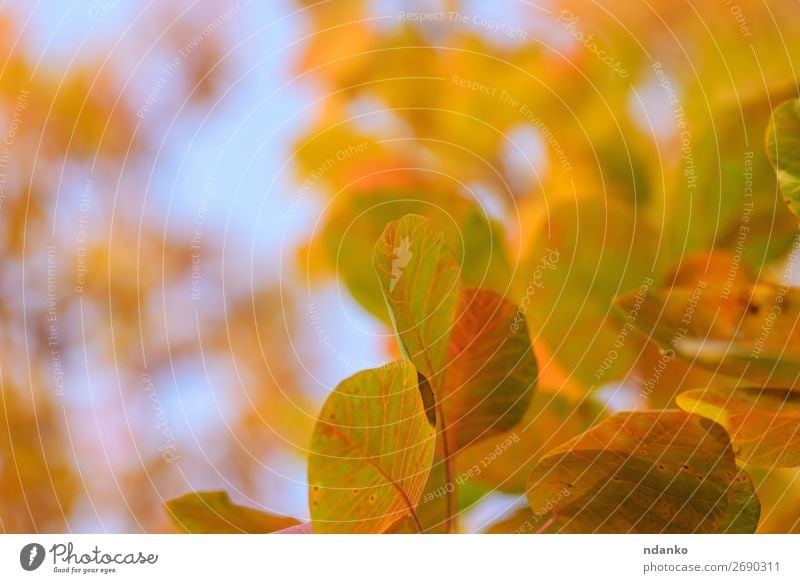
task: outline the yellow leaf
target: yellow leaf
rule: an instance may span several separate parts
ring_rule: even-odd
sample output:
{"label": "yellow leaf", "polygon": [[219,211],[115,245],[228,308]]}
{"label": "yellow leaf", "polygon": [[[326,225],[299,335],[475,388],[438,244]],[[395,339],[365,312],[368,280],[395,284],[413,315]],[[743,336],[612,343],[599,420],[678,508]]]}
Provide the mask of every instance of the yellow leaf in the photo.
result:
{"label": "yellow leaf", "polygon": [[309,498],[313,530],[317,533],[381,533],[409,514],[417,523],[415,510],[430,471],[435,445],[435,432],[427,417],[419,390],[416,369],[408,361],[398,361],[377,369],[363,371],[344,381],[331,393],[323,407],[313,434],[309,464]]}

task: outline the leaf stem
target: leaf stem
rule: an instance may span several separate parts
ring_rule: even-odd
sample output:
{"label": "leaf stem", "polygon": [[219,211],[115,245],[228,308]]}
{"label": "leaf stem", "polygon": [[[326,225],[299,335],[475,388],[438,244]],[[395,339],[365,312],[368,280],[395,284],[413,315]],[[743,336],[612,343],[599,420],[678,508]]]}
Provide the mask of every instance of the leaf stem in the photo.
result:
{"label": "leaf stem", "polygon": [[423,532],[423,528],[421,523],[416,513],[415,509],[412,508],[410,511],[410,515],[414,522],[417,529],[418,533],[422,534]]}
{"label": "leaf stem", "polygon": [[[443,408],[440,400],[437,399],[436,404],[441,422],[442,445],[444,460],[445,482],[445,499],[446,503],[445,526],[445,533],[450,534],[453,529],[454,507],[454,502],[456,495],[456,485],[452,478],[453,471],[447,435],[447,427],[444,416]],[[447,487],[452,484],[452,488]]]}

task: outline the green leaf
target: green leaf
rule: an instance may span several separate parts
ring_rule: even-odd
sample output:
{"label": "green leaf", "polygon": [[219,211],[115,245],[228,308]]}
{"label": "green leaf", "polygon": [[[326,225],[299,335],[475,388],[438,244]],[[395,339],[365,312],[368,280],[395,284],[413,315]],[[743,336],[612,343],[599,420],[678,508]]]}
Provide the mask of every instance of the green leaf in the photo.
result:
{"label": "green leaf", "polygon": [[557,532],[650,533],[714,533],[723,531],[754,532],[757,525],[754,499],[748,498],[746,507],[742,505],[745,494],[728,437],[723,428],[699,416],[679,411],[658,411],[642,413],[619,413],[553,451],[536,466],[528,482],[528,501],[533,512],[546,515]]}
{"label": "green leaf", "polygon": [[727,392],[715,389],[698,389],[685,392],[677,397],[677,403],[683,410],[703,416],[725,427],[731,437],[737,457],[744,463],[762,467],[800,467],[800,394],[785,390],[748,388]]}
{"label": "green leaf", "polygon": [[[717,532],[722,533],[750,533],[759,522],[761,506],[751,479],[748,473],[741,470],[737,475],[732,485],[731,502],[721,520]],[[543,508],[535,513],[529,508],[520,510],[505,520],[495,523],[487,532],[493,534],[515,534],[558,533],[565,525],[566,520],[548,520],[548,508]],[[554,504],[560,500],[556,499]]]}
{"label": "green leaf", "polygon": [[783,103],[775,109],[766,136],[766,147],[768,156],[775,168],[783,196],[789,208],[796,216],[800,217],[800,99],[795,99]]}
{"label": "green leaf", "polygon": [[389,225],[376,247],[375,264],[404,351],[430,383],[436,401],[439,428],[446,433],[446,458],[477,440],[508,431],[519,422],[527,409],[537,377],[537,367],[525,321],[516,306],[492,291],[479,289],[460,289],[456,260],[439,233],[422,217],[410,215]]}
{"label": "green leaf", "polygon": [[[765,387],[793,387],[800,376],[800,328],[797,324],[800,313],[800,290],[766,283],[737,289],[727,295],[723,286],[709,285],[702,281],[696,286],[648,291],[638,308],[638,316],[634,323],[663,348],[699,367],[737,377]],[[632,311],[638,302],[634,293],[617,298],[617,306],[624,312]]]}
{"label": "green leaf", "polygon": [[511,270],[501,227],[475,202],[456,193],[438,190],[434,193],[412,189],[392,189],[344,194],[335,198],[326,212],[320,233],[312,243],[313,255],[304,259],[308,269],[319,269],[320,264],[327,264],[334,268],[338,278],[358,303],[377,318],[389,324],[389,317],[383,293],[373,271],[364,267],[372,261],[375,242],[383,233],[387,224],[410,214],[424,216],[436,228],[442,231],[446,240],[454,243],[453,251],[461,268],[461,278],[466,285],[491,289],[502,294],[509,288]]}
{"label": "green leaf", "polygon": [[447,361],[450,332],[458,302],[460,284],[458,263],[453,253],[444,243],[442,233],[431,228],[427,220],[418,215],[408,215],[402,219],[389,224],[375,247],[374,264],[403,350],[421,373],[436,387]]}
{"label": "green leaf", "polygon": [[408,361],[398,361],[377,369],[363,371],[344,381],[331,393],[323,407],[313,434],[309,463],[310,505],[313,530],[317,533],[382,533],[405,516],[415,517],[415,510],[429,474],[435,448],[435,432],[428,420],[418,386],[416,369]]}
{"label": "green leaf", "polygon": [[420,385],[431,389],[435,406],[438,438],[436,471],[426,488],[426,495],[440,491],[442,496],[426,502],[423,530],[451,529],[456,507],[454,500],[456,489],[452,468],[454,454],[477,441],[508,431],[522,419],[529,405],[538,372],[525,320],[514,305],[493,291],[478,289],[461,289],[457,263],[452,253],[444,243],[440,232],[431,228],[427,219],[409,214],[399,221],[390,224],[376,247],[374,262],[402,348],[421,373]]}
{"label": "green leaf", "polygon": [[733,481],[730,503],[717,530],[720,533],[754,533],[759,523],[762,508],[750,475],[745,470],[740,470]]}
{"label": "green leaf", "polygon": [[178,529],[186,533],[199,534],[235,534],[248,533],[253,534],[274,532],[300,524],[296,519],[273,515],[254,509],[234,504],[226,491],[210,491],[208,492],[194,492],[166,502],[165,506],[172,521]]}

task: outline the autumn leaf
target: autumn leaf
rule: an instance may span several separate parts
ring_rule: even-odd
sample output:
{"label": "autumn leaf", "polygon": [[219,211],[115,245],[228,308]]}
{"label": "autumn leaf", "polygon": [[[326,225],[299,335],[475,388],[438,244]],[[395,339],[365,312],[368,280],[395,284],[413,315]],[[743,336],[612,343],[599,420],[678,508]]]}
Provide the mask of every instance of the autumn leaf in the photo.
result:
{"label": "autumn leaf", "polygon": [[[438,185],[431,185],[426,188],[371,189],[367,191],[342,194],[332,201],[324,214],[322,226],[305,256],[301,257],[303,268],[313,275],[327,266],[327,271],[334,271],[342,284],[359,304],[374,316],[389,324],[390,320],[381,287],[373,271],[363,267],[372,261],[375,244],[389,223],[409,214],[424,216],[435,228],[443,233],[445,240],[460,243],[452,248],[461,270],[462,284],[504,292],[509,286],[511,272],[500,226],[473,200]],[[435,190],[436,205],[431,205],[432,190]]]}
{"label": "autumn leaf", "polygon": [[391,310],[401,344],[412,361],[431,384],[438,408],[439,426],[447,435],[448,449],[446,457],[479,439],[507,431],[518,423],[526,411],[537,375],[537,367],[525,321],[516,306],[492,291],[480,289],[460,289],[457,267],[452,253],[442,240],[442,236],[422,217],[410,215],[389,225],[376,247],[375,264],[384,293]]}
{"label": "autumn leaf", "polygon": [[677,397],[677,403],[685,411],[701,415],[725,427],[731,437],[737,457],[744,463],[762,467],[800,467],[800,395],[796,392],[773,389],[742,388],[731,392],[714,389],[698,389],[685,392]]}
{"label": "autumn leaf", "polygon": [[288,517],[278,516],[235,504],[231,500],[226,491],[207,491],[190,493],[169,501],[165,505],[172,522],[182,532],[194,534],[248,534],[269,533],[289,528],[301,524],[297,520]]}
{"label": "autumn leaf", "polygon": [[699,416],[676,410],[638,413],[619,413],[555,450],[541,460],[528,479],[528,501],[533,512],[543,516],[560,532],[645,533],[682,533],[753,532],[757,525],[757,502],[748,479],[739,474],[728,437],[723,428]]}
{"label": "autumn leaf", "polygon": [[[702,279],[696,286],[648,291],[641,302],[635,324],[664,349],[699,367],[733,376],[763,386],[793,388],[800,374],[800,328],[797,324],[800,313],[800,289],[765,283],[739,288],[729,293],[719,284],[709,285]],[[637,302],[635,295],[631,294],[617,298],[617,307],[626,312],[630,311]]]}
{"label": "autumn leaf", "polygon": [[398,361],[380,368],[363,371],[342,382],[329,396],[323,407],[313,434],[309,464],[309,498],[313,530],[317,533],[382,533],[405,516],[415,517],[415,510],[430,471],[435,445],[435,430],[428,420],[418,386],[417,371],[409,361]]}
{"label": "autumn leaf", "polygon": [[[750,476],[741,470],[734,480],[731,502],[727,511],[721,520],[718,532],[726,533],[751,532],[753,524],[758,524],[760,513],[760,505]],[[489,534],[533,534],[558,532],[564,521],[552,520],[548,517],[548,511],[545,507],[538,512],[534,512],[531,508],[527,507],[518,510],[509,516],[496,522],[488,527],[485,532]],[[561,500],[557,497],[550,506],[554,506]]]}
{"label": "autumn leaf", "polygon": [[775,109],[766,136],[766,145],[767,153],[776,170],[779,184],[786,203],[795,216],[800,217],[800,98],[783,103]]}
{"label": "autumn leaf", "polygon": [[374,263],[402,348],[417,368],[434,386],[438,386],[445,367],[452,324],[458,304],[460,282],[458,262],[449,247],[444,243],[442,233],[430,228],[428,221],[421,216],[408,215],[402,219],[389,224],[375,247]]}
{"label": "autumn leaf", "polygon": [[443,412],[447,419],[446,425],[452,436],[450,440],[452,451],[456,452],[480,439],[505,432],[515,427],[525,414],[538,373],[537,366],[523,318],[515,325],[518,308],[493,292],[485,290],[463,290],[459,298],[458,315],[451,333],[449,355],[441,399]]}
{"label": "autumn leaf", "polygon": [[761,514],[761,504],[751,477],[747,471],[740,470],[734,479],[729,504],[717,529],[718,533],[753,533],[758,525]]}
{"label": "autumn leaf", "polygon": [[375,251],[375,267],[394,322],[401,346],[423,375],[423,383],[431,388],[435,404],[438,435],[437,479],[426,486],[426,494],[441,492],[441,496],[425,504],[431,514],[442,515],[422,526],[427,530],[441,526],[449,532],[455,512],[456,485],[452,467],[454,457],[459,451],[477,441],[508,431],[522,419],[528,407],[538,373],[524,318],[513,304],[490,290],[461,289],[455,258],[443,241],[441,233],[433,229],[425,218],[408,214],[403,219],[389,224]]}

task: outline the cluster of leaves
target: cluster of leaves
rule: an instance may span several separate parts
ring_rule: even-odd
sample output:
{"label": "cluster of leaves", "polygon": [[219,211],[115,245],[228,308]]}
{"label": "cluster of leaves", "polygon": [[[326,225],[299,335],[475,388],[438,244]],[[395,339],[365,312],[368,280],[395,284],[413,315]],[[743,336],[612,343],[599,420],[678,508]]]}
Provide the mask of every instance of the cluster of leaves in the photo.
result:
{"label": "cluster of leaves", "polygon": [[[556,248],[562,255],[557,269],[545,270],[527,321],[548,376],[558,364],[579,394],[599,384],[596,372],[612,348],[618,353],[601,377],[602,384],[650,375],[660,356],[639,338],[627,337],[624,348],[614,347],[620,328],[613,309],[614,297],[638,286],[648,277],[668,286],[667,270],[695,256],[734,254],[742,269],[756,272],[785,255],[796,233],[796,224],[776,194],[775,176],[765,156],[753,153],[748,239],[740,251],[745,155],[761,142],[773,104],[796,94],[796,67],[789,55],[798,54],[800,35],[773,29],[794,26],[792,3],[744,0],[738,4],[752,26],[746,43],[734,18],[720,18],[714,5],[679,10],[670,0],[637,3],[637,10],[618,0],[598,6],[575,0],[556,0],[547,19],[559,39],[575,16],[577,32],[592,36],[605,52],[621,60],[632,74],[626,80],[616,75],[580,42],[552,47],[539,13],[523,5],[514,15],[533,38],[501,43],[475,29],[446,22],[420,24],[370,18],[374,9],[368,0],[348,0],[336,3],[303,2],[316,34],[308,45],[302,67],[326,88],[326,97],[312,128],[298,142],[296,154],[301,181],[333,158],[338,162],[314,183],[326,201],[320,227],[299,254],[303,272],[314,282],[335,276],[369,312],[388,322],[388,314],[373,277],[360,268],[385,224],[411,212],[428,217],[456,249],[466,284],[492,289],[520,301],[542,256]],[[714,379],[674,360],[648,393],[647,406],[670,406],[681,379],[697,384]],[[543,162],[528,154],[533,144],[519,136],[536,136]],[[669,104],[669,110],[649,111],[644,104],[654,98]],[[340,149],[365,144],[358,153],[338,161]],[[450,8],[467,13],[476,8],[454,0]],[[763,84],[753,82],[753,70],[764,70]],[[469,81],[487,90],[470,90]]]}
{"label": "cluster of leaves", "polygon": [[[311,27],[297,79],[313,75],[326,97],[304,122],[295,157],[302,180],[315,173],[314,194],[327,198],[319,229],[298,254],[312,284],[334,274],[366,311],[395,329],[406,358],[345,382],[331,395],[313,438],[311,502],[316,530],[456,532],[458,517],[491,491],[529,497],[529,507],[490,528],[491,532],[608,531],[751,531],[758,520],[752,482],[762,507],[759,530],[781,532],[798,528],[797,292],[780,266],[798,233],[798,106],[795,100],[775,110],[764,156],[754,153],[748,215],[742,197],[744,154],[762,139],[773,104],[797,93],[795,54],[800,54],[795,2],[738,1],[749,28],[745,43],[739,21],[709,2],[687,8],[672,1],[552,1],[555,30],[566,37],[562,8],[632,73],[622,80],[581,43],[550,43],[526,12],[519,18],[532,37],[495,43],[476,28],[375,18],[369,0],[300,1]],[[142,96],[123,90],[130,55],[162,38],[167,54],[176,54],[219,10],[212,3],[190,15],[170,9],[138,24],[136,46],[116,43],[101,56],[78,57],[66,71],[26,52],[23,23],[0,17],[0,99],[15,128],[0,199],[0,276],[6,288],[0,307],[4,351],[0,361],[0,524],[5,532],[64,531],[70,517],[95,510],[129,529],[161,530],[166,519],[155,501],[185,485],[185,475],[167,466],[152,443],[151,403],[140,389],[141,373],[172,380],[176,361],[201,366],[196,341],[178,330],[197,315],[180,299],[161,311],[152,307],[184,291],[193,267],[186,240],[166,234],[156,196],[130,168],[152,167],[173,118],[157,107],[143,124],[134,111]],[[304,412],[316,406],[302,390],[283,316],[262,308],[284,303],[269,284],[255,289],[243,288],[199,312],[206,357],[232,364],[241,394],[228,396],[249,406],[220,437],[218,470],[246,491],[256,491],[260,468],[250,460],[310,442],[314,425]],[[412,239],[390,242],[376,276],[367,266],[385,226],[408,214],[424,216],[451,246],[458,275],[431,291],[433,319],[421,320],[404,279],[419,251]],[[304,526],[242,507],[218,492],[184,497],[168,507],[184,529],[197,532],[264,532]],[[397,476],[407,501],[364,460],[384,460],[364,425],[382,425],[371,409],[358,408],[344,436],[365,441],[361,455],[350,451],[324,415],[349,415],[343,405],[393,388],[385,404],[411,413],[381,430],[386,439],[416,439],[420,449],[387,445],[387,458],[401,456]],[[223,88],[221,34],[200,44],[168,91],[175,100],[209,108]],[[60,357],[75,388],[91,375],[123,390],[89,393],[105,425],[89,437],[82,390],[57,399],[48,325],[49,306],[57,308]],[[661,94],[670,86],[681,108],[680,128],[639,108],[642,86]],[[635,404],[655,411],[607,416],[603,391],[621,381],[639,397]],[[93,179],[89,238],[79,257],[75,217],[86,171]],[[512,162],[519,132],[538,135],[544,158],[532,171]],[[214,242],[210,231],[203,261],[209,290],[221,289]],[[46,246],[56,246],[55,299],[48,296]],[[88,272],[84,295],[74,294],[75,266],[85,257]],[[616,304],[627,328],[640,327],[646,335],[622,334]],[[694,188],[688,189],[689,163],[699,169]],[[460,82],[479,83],[490,91],[473,91]],[[748,217],[746,243],[739,247],[744,217]],[[641,296],[641,283],[658,281]],[[683,411],[657,412],[676,403]]]}
{"label": "cluster of leaves", "polygon": [[[727,507],[717,473],[698,460],[672,459],[646,480],[660,479],[678,467],[688,489],[701,474],[716,483],[707,500],[720,501],[696,530],[723,529],[734,506],[743,510],[727,530],[749,530],[755,509],[744,470],[751,475],[763,508],[759,530],[780,533],[799,528],[794,320],[797,292],[772,273],[795,241],[798,190],[796,101],[778,108],[768,135],[768,156],[753,156],[747,243],[739,247],[743,217],[743,155],[761,141],[773,104],[797,93],[795,54],[800,54],[795,2],[738,1],[750,29],[744,43],[739,22],[711,2],[686,8],[670,0],[585,2],[553,0],[551,17],[565,10],[632,74],[623,80],[580,43],[553,42],[528,11],[517,16],[530,37],[494,41],[473,27],[379,19],[370,0],[299,1],[311,28],[297,80],[313,76],[325,96],[300,126],[308,129],[295,152],[302,181],[315,174],[313,196],[325,197],[319,229],[297,255],[312,285],[334,275],[365,310],[389,326],[398,320],[385,286],[367,266],[385,226],[409,213],[424,216],[452,247],[459,267],[458,306],[448,328],[446,363],[458,352],[485,376],[503,369],[492,359],[457,343],[473,334],[459,316],[497,304],[498,321],[515,311],[508,338],[521,342],[523,318],[537,354],[537,385],[506,412],[477,406],[475,383],[500,384],[459,372],[432,374],[442,361],[402,360],[425,378],[420,395],[453,394],[435,418],[433,457],[413,519],[400,520],[395,530],[456,531],[458,517],[491,491],[531,497],[530,508],[490,528],[495,532],[635,529],[598,520],[581,522],[599,503],[542,480],[562,472],[566,448],[578,454],[596,438],[630,458],[630,446],[598,430],[613,422],[635,436],[643,423],[605,415],[608,386],[627,399],[645,385],[636,407],[679,407],[725,428],[738,468]],[[0,211],[1,278],[7,289],[0,304],[3,344],[0,415],[0,523],[5,532],[63,531],[71,516],[95,510],[129,529],[161,530],[166,520],[156,500],[185,486],[185,475],[167,466],[153,445],[150,400],[139,388],[143,368],[156,379],[173,379],[175,361],[201,367],[196,340],[178,330],[197,315],[180,299],[161,311],[152,307],[184,291],[193,267],[185,239],[166,235],[156,193],[142,186],[141,174],[119,169],[152,167],[173,118],[157,107],[143,124],[134,114],[142,96],[121,87],[132,54],[162,39],[167,54],[176,54],[220,9],[211,3],[191,13],[159,10],[133,34],[140,46],[116,43],[103,53],[52,68],[14,39],[28,28],[3,16],[0,20],[0,100],[9,113],[21,109]],[[258,460],[278,451],[304,455],[314,427],[306,412],[318,406],[303,391],[288,330],[297,324],[269,307],[294,299],[266,285],[253,289],[239,281],[240,290],[199,311],[206,360],[233,366],[230,399],[248,405],[228,431],[216,436],[219,471],[249,494],[261,487]],[[62,360],[80,388],[89,372],[124,390],[90,393],[105,425],[88,439],[82,390],[58,400],[49,345],[46,245],[57,246],[55,303]],[[204,514],[187,530],[259,532],[296,527],[294,520],[275,521],[217,493],[185,498],[172,515]],[[210,107],[224,88],[220,34],[200,44],[168,91],[175,102]],[[87,166],[93,179],[85,295],[72,294],[78,257],[75,216]],[[671,86],[682,110],[680,131],[668,116],[640,111],[642,88],[661,94]],[[716,425],[707,439],[692,416],[679,433],[730,465]],[[526,143],[518,134],[538,134],[544,160],[526,168],[511,162]],[[208,290],[221,289],[212,232],[203,259]],[[628,327],[638,326],[662,345],[666,359],[645,335],[621,334],[617,304]],[[651,413],[652,424],[668,436],[681,417]],[[612,488],[606,454],[590,475]],[[699,169],[695,189],[686,188],[689,161]],[[658,282],[643,300],[636,293],[648,277]],[[636,528],[665,529],[649,514]],[[405,380],[382,370],[372,375],[405,386]],[[448,9],[471,10],[475,4],[448,0]],[[789,208],[782,208],[770,157]],[[480,83],[492,91],[471,91],[460,82]],[[333,524],[355,519],[349,515],[330,513]],[[201,510],[210,508],[222,517],[213,524]],[[452,296],[439,289],[446,313]],[[566,477],[577,493],[586,483]],[[655,448],[635,464],[652,463]],[[563,37],[565,20],[550,24]],[[685,515],[674,528],[692,529]],[[689,307],[693,314],[688,331],[683,321]],[[404,514],[404,502],[386,512]]]}
{"label": "cluster of leaves", "polygon": [[[537,376],[537,366],[525,324],[514,326],[518,307],[491,290],[462,286],[459,261],[438,232],[421,216],[409,215],[388,225],[375,250],[374,263],[405,358],[376,369],[364,371],[342,382],[331,394],[322,409],[312,440],[309,464],[310,502],[314,532],[451,531],[456,509],[454,461],[460,453],[478,441],[510,431],[521,421],[531,400]],[[183,529],[197,519],[201,496],[186,514],[187,505],[169,504],[170,512]],[[438,502],[419,512],[420,502],[427,492]]]}
{"label": "cluster of leaves", "polygon": [[[635,324],[668,354],[735,379],[734,389],[714,387],[686,391],[677,397],[678,409],[616,413],[542,455],[528,473],[525,489],[529,506],[490,527],[488,532],[755,533],[762,508],[748,470],[800,466],[800,403],[796,391],[800,369],[797,322],[800,311],[800,291],[784,282],[752,282],[739,278],[731,291],[690,263],[676,271],[670,287],[620,295],[616,302],[622,315],[636,313]],[[509,435],[537,405],[533,395],[539,373],[528,330],[517,306],[493,290],[465,286],[461,277],[471,271],[444,242],[443,234],[422,216],[411,214],[389,223],[375,248],[373,264],[403,358],[377,369],[363,371],[339,384],[324,404],[313,435],[309,460],[309,499],[313,533],[398,533],[455,532],[457,515],[469,502],[470,493],[460,494],[459,460],[486,439]],[[233,505],[223,492],[185,496],[167,505],[175,523],[188,532],[271,532],[298,527],[289,520]],[[795,212],[800,194],[800,101],[791,101],[776,109],[767,136],[767,149],[789,208]],[[506,454],[520,468],[533,452],[499,450],[492,462]],[[494,485],[502,489],[508,475]]]}

